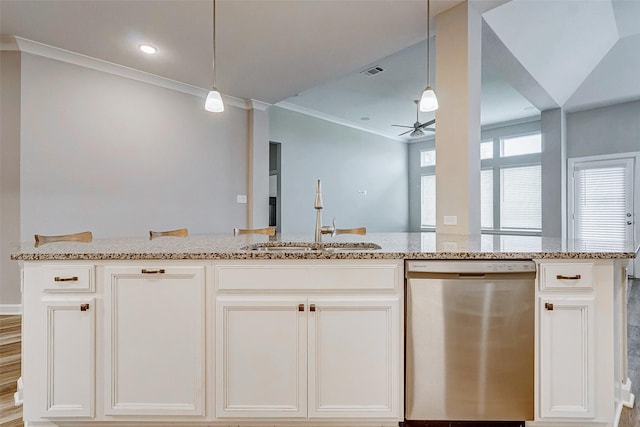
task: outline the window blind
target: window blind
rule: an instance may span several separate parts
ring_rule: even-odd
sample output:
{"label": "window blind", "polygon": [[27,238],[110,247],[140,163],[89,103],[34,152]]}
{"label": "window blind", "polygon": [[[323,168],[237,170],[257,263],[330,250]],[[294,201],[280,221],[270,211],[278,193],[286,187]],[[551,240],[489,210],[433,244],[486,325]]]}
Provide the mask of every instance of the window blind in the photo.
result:
{"label": "window blind", "polygon": [[505,168],[500,169],[501,189],[500,213],[501,223],[501,229],[516,229],[541,230],[541,165],[529,166]]}
{"label": "window blind", "polygon": [[[628,185],[626,168],[622,165],[619,166],[599,167],[577,167],[574,171],[575,205],[574,210],[575,238],[592,241],[597,240],[608,242],[605,246],[611,248],[610,242],[617,242],[623,247],[627,237],[627,229],[626,222]],[[596,246],[590,249],[597,249],[597,242],[592,244]]]}

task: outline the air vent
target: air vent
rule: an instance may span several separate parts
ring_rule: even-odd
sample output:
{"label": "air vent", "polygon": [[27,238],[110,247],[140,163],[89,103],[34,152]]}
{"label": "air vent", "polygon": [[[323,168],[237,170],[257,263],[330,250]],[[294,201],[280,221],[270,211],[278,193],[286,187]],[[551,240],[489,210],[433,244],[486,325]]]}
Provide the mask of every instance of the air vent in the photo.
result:
{"label": "air vent", "polygon": [[361,72],[363,74],[367,76],[371,76],[375,75],[384,71],[380,66],[376,66]]}

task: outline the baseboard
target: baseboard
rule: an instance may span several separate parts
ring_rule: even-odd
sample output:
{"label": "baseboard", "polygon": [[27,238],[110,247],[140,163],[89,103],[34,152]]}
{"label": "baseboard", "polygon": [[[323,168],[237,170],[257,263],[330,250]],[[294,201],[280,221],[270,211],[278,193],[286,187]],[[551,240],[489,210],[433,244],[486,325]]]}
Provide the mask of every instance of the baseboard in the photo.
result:
{"label": "baseboard", "polygon": [[633,408],[634,404],[635,397],[631,390],[631,381],[628,377],[621,387],[621,402],[624,406],[629,408]]}
{"label": "baseboard", "polygon": [[22,305],[20,304],[0,304],[0,315],[21,315],[22,313]]}

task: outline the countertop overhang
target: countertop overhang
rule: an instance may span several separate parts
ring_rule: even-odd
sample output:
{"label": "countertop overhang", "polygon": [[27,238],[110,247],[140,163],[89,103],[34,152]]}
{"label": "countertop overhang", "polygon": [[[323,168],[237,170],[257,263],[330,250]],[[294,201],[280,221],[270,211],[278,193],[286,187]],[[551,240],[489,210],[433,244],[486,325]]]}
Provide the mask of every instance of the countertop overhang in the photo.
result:
{"label": "countertop overhang", "polygon": [[11,254],[11,259],[24,261],[75,260],[168,260],[281,259],[448,259],[456,260],[469,259],[628,259],[635,258],[638,251],[637,247],[630,245],[622,246],[603,241],[568,240],[535,236],[493,235],[459,235],[424,232],[407,233],[374,233],[363,236],[345,235],[324,238],[325,242],[345,243],[360,242],[380,244],[381,249],[361,249],[335,248],[331,250],[311,250],[307,251],[289,250],[273,251],[242,249],[258,243],[271,242],[276,245],[293,245],[297,242],[313,243],[313,236],[301,234],[279,234],[272,238],[261,235],[245,235],[236,237],[225,234],[192,235],[187,237],[161,237],[151,240],[141,237],[97,239],[87,243],[75,242],[62,242],[50,243],[37,247],[32,243],[22,243],[16,246]]}

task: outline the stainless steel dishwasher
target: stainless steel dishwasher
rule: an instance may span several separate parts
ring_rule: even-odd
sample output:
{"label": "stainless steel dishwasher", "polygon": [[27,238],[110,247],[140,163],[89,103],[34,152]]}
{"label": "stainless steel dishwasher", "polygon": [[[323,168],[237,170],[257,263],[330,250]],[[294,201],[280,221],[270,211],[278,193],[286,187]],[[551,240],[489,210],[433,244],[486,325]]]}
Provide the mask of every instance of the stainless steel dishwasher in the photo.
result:
{"label": "stainless steel dishwasher", "polygon": [[506,421],[533,420],[534,411],[534,306],[535,264],[530,261],[406,261],[406,397],[405,420]]}

